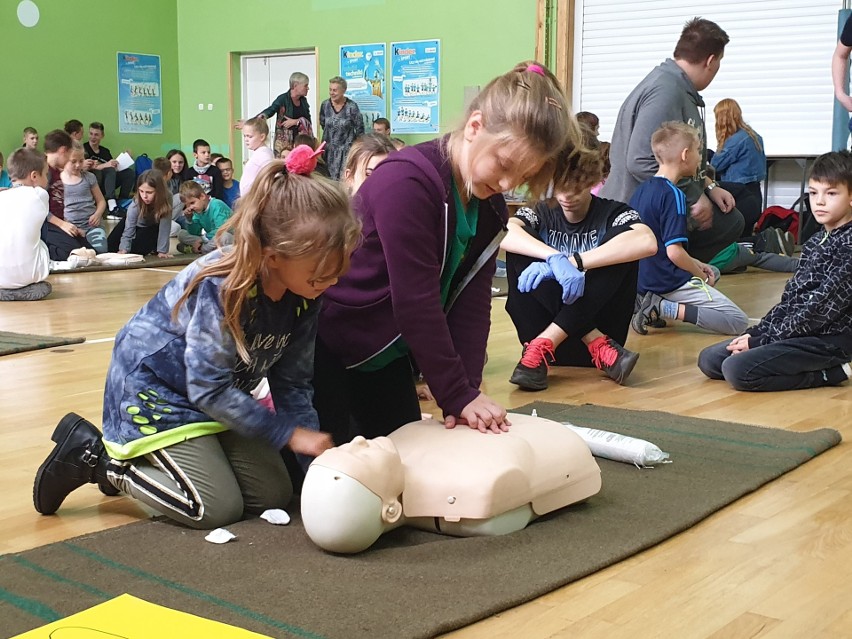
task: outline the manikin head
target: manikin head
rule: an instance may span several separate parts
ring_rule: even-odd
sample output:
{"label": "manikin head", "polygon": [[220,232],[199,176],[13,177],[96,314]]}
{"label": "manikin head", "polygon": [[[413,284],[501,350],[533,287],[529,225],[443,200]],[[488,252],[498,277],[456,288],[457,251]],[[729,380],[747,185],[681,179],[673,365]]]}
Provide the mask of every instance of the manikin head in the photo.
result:
{"label": "manikin head", "polygon": [[382,533],[403,523],[402,506],[399,500],[404,488],[404,471],[401,459],[392,441],[385,437],[367,440],[358,435],[352,442],[326,451],[316,458],[309,468],[302,489],[302,518],[307,533],[314,543],[326,550],[339,553],[353,553],[363,551],[372,545]]}

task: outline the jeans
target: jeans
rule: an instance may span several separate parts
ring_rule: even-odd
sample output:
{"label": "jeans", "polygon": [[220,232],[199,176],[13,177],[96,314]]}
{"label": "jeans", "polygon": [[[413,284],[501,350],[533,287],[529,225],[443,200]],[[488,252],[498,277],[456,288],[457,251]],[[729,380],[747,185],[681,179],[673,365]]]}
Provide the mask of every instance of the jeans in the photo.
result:
{"label": "jeans", "polygon": [[734,389],[744,391],[781,391],[838,385],[847,379],[841,365],[850,362],[850,353],[818,336],[790,338],[756,347],[734,355],[726,350],[730,339],[705,348],[699,355],[698,368],[711,379],[726,379]]}

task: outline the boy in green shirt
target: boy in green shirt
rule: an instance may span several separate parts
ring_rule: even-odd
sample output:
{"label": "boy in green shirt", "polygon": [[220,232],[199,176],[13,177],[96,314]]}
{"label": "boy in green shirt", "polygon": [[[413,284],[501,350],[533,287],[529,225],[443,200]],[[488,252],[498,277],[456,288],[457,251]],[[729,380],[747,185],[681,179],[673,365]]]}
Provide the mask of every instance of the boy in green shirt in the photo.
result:
{"label": "boy in green shirt", "polygon": [[[181,201],[184,205],[184,212],[187,222],[187,227],[178,232],[178,251],[185,253],[208,253],[216,249],[215,236],[218,230],[230,217],[232,213],[231,209],[222,201],[205,193],[201,185],[191,180],[183,183],[180,188],[179,194]],[[231,243],[227,237],[223,237],[223,245]]]}

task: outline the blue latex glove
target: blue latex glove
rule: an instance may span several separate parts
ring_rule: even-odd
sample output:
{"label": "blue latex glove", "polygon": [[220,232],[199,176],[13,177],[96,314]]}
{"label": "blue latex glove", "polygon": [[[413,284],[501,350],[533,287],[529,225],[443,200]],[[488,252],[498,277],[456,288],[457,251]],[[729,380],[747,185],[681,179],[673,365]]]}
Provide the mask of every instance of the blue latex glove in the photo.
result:
{"label": "blue latex glove", "polygon": [[554,278],[559,282],[563,290],[563,304],[571,304],[584,295],[585,273],[578,270],[570,261],[566,255],[561,253],[548,256],[546,260],[547,265],[549,266]]}
{"label": "blue latex glove", "polygon": [[529,292],[535,289],[546,279],[554,279],[554,274],[547,262],[533,262],[519,275],[518,282],[518,290],[523,293]]}

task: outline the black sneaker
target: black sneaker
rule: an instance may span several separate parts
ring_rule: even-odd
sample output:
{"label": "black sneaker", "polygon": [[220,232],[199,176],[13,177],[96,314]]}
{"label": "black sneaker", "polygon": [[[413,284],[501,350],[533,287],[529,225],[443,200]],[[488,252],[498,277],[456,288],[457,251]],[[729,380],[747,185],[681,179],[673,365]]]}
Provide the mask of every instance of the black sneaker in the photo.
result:
{"label": "black sneaker", "polygon": [[534,391],[547,389],[548,357],[551,361],[555,359],[552,340],[545,338],[536,338],[524,345],[523,353],[521,359],[515,368],[509,382],[518,386],[523,390]]}
{"label": "black sneaker", "polygon": [[609,337],[603,336],[588,344],[588,348],[595,366],[619,384],[623,384],[634,368],[639,357],[638,353],[628,350]]}
{"label": "black sneaker", "polygon": [[[631,326],[634,331],[642,335],[647,335],[647,327],[666,327],[665,320],[662,316],[660,309],[660,302],[664,300],[661,296],[649,291],[644,296],[638,306],[631,319]],[[662,321],[662,326],[658,326],[660,321]]]}

